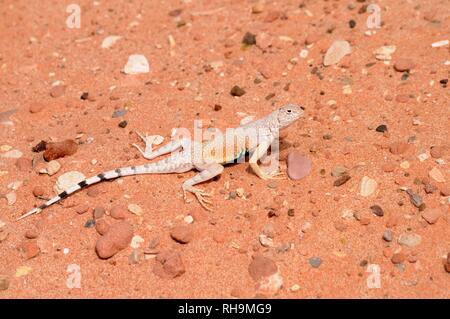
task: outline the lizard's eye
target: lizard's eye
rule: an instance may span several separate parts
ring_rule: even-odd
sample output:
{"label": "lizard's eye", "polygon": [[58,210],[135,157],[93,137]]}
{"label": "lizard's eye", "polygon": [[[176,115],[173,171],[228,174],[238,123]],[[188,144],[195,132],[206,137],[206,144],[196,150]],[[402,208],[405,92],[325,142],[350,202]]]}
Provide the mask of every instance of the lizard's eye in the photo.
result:
{"label": "lizard's eye", "polygon": [[291,113],[291,109],[288,109],[287,112],[290,113]]}

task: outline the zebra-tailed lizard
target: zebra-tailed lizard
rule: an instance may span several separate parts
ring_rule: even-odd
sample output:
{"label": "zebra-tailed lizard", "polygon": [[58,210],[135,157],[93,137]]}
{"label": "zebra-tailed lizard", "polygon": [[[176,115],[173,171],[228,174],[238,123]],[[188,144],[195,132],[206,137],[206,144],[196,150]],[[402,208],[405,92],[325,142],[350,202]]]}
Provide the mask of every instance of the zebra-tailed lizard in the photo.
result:
{"label": "zebra-tailed lizard", "polygon": [[304,108],[293,104],[289,104],[278,109],[262,119],[256,120],[227,131],[225,134],[220,134],[208,141],[202,142],[195,141],[185,138],[174,140],[154,151],[152,149],[154,138],[137,133],[145,143],[144,151],[138,145],[133,144],[146,159],[151,160],[164,154],[173,153],[168,157],[156,162],[147,163],[139,166],[124,167],[104,172],[84,180],[71,187],[20,217],[18,220],[37,213],[81,189],[96,183],[125,176],[144,174],[182,173],[195,169],[200,173],[185,181],[182,185],[183,194],[186,201],[186,192],[190,192],[195,195],[200,204],[207,210],[212,210],[209,206],[211,202],[205,198],[212,195],[202,190],[193,186],[219,176],[224,170],[224,164],[231,163],[240,158],[247,153],[250,153],[249,164],[256,175],[263,179],[280,179],[281,172],[266,173],[259,167],[258,160],[264,157],[274,140],[278,139],[280,130],[289,126],[302,116]]}

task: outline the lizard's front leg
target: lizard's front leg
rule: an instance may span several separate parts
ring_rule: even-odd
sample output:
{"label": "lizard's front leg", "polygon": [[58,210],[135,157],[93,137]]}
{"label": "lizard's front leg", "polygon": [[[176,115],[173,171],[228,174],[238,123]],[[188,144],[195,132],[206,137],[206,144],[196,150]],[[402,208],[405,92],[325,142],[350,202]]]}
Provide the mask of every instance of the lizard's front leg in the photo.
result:
{"label": "lizard's front leg", "polygon": [[272,142],[271,140],[265,140],[267,141],[262,141],[257,147],[251,156],[249,160],[249,163],[252,169],[258,177],[265,180],[274,179],[285,179],[284,174],[280,172],[275,172],[271,174],[268,174],[262,171],[260,167],[257,162],[260,159],[266,155],[267,151],[270,146]]}
{"label": "lizard's front leg", "polygon": [[203,169],[202,169],[200,173],[189,179],[184,182],[182,186],[184,198],[186,201],[186,192],[188,191],[194,194],[202,207],[209,211],[213,210],[206,204],[212,204],[210,201],[204,198],[205,197],[211,196],[211,194],[207,193],[203,190],[192,186],[211,179],[219,175],[223,172],[224,168],[223,166],[219,164],[214,163],[208,165]]}
{"label": "lizard's front leg", "polygon": [[155,135],[151,136],[143,135],[137,132],[136,132],[139,137],[145,142],[145,148],[144,152],[137,144],[131,144],[141,153],[143,157],[150,160],[165,154],[173,152],[177,150],[182,147],[185,148],[187,144],[189,144],[187,139],[183,139],[172,141],[166,144],[155,151],[154,152],[152,148],[153,144],[158,144],[154,142],[158,137]]}

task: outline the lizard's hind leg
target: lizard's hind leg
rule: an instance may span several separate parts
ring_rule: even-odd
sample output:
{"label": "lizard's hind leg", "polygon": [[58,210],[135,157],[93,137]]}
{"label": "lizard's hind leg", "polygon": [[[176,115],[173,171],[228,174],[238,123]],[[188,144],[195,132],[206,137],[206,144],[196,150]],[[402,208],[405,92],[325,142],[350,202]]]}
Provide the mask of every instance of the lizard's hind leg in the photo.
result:
{"label": "lizard's hind leg", "polygon": [[214,163],[207,166],[198,174],[191,178],[185,181],[182,186],[184,198],[186,201],[186,192],[188,191],[194,194],[202,207],[209,211],[212,211],[212,208],[207,205],[212,205],[211,201],[204,198],[211,196],[211,193],[207,193],[203,190],[192,186],[211,179],[219,175],[223,172],[224,168],[222,165]]}
{"label": "lizard's hind leg", "polygon": [[172,141],[166,144],[155,151],[153,151],[152,147],[154,143],[157,136],[153,136],[143,135],[137,132],[136,132],[139,137],[144,141],[145,145],[145,150],[143,150],[136,144],[131,144],[141,153],[144,158],[151,160],[162,155],[170,153],[175,151],[182,147],[184,148],[187,143],[184,139]]}

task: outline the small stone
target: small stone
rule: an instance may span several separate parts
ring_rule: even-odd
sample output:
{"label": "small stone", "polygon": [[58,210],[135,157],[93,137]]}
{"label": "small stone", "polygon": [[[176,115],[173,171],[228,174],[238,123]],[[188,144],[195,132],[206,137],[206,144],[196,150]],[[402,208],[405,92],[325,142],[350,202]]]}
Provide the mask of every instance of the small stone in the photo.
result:
{"label": "small stone", "polygon": [[15,192],[10,192],[5,195],[6,201],[7,199],[7,204],[10,205],[10,206],[15,204],[17,200],[17,196]]}
{"label": "small stone", "polygon": [[436,167],[432,167],[434,168],[429,172],[429,176],[437,182],[442,183],[444,183],[446,180],[444,176],[440,170]]}
{"label": "small stone", "polygon": [[337,187],[338,187],[344,184],[350,180],[351,178],[351,176],[347,174],[344,174],[334,181],[333,185]]}
{"label": "small stone", "polygon": [[391,163],[385,163],[387,164],[383,164],[382,169],[383,171],[387,173],[392,172],[395,170],[395,165]]}
{"label": "small stone", "polygon": [[428,194],[434,193],[437,189],[435,186],[429,183],[425,183],[424,186],[424,191]]}
{"label": "small stone", "polygon": [[100,196],[100,190],[96,187],[95,186],[90,188],[89,188],[87,192],[87,194],[89,197],[93,197],[93,198],[98,196],[99,194]]}
{"label": "small stone", "polygon": [[256,43],[256,35],[253,34],[249,32],[247,32],[244,36],[242,40],[242,43],[246,45],[255,45]]}
{"label": "small stone", "polygon": [[33,152],[40,152],[45,150],[46,148],[47,142],[45,141],[40,141],[39,143],[35,145],[32,149]]}
{"label": "small stone", "polygon": [[113,35],[109,36],[108,36],[102,41],[101,48],[106,49],[111,48],[116,42],[122,38],[121,36]]}
{"label": "small stone", "polygon": [[328,66],[331,65],[336,64],[345,56],[351,53],[352,52],[350,44],[346,41],[342,40],[338,40],[333,42],[333,43],[326,53],[323,62],[324,66]]}
{"label": "small stone", "polygon": [[19,249],[20,249],[21,252],[24,259],[29,260],[27,259],[31,259],[39,255],[40,251],[40,249],[35,241],[29,241],[22,243],[22,244]]}
{"label": "small stone", "polygon": [[248,271],[253,280],[258,281],[266,277],[268,277],[278,272],[278,268],[274,261],[268,258],[261,255],[256,255],[253,259],[249,265]]}
{"label": "small stone", "polygon": [[97,232],[101,235],[105,235],[108,231],[110,227],[109,223],[104,219],[100,219],[95,221],[95,228]]}
{"label": "small stone", "polygon": [[47,143],[46,148],[46,149],[43,155],[45,160],[48,161],[56,160],[56,159],[75,154],[78,148],[78,144],[73,140],[69,139],[61,142],[49,143]]}
{"label": "small stone", "polygon": [[378,205],[374,205],[369,208],[371,209],[373,214],[375,214],[375,215],[380,217],[384,216],[384,212],[382,208]]}
{"label": "small stone", "polygon": [[145,240],[140,236],[138,235],[134,235],[132,239],[130,245],[130,247],[134,249],[138,249]]}
{"label": "small stone", "polygon": [[141,55],[133,54],[135,55],[130,55],[126,64],[124,68],[124,73],[127,74],[133,75],[137,74],[141,74],[150,72],[150,68],[149,63],[145,56]]}
{"label": "small stone", "polygon": [[445,152],[445,148],[441,146],[432,146],[430,150],[430,155],[434,158],[442,158],[444,156]]}
{"label": "small stone", "polygon": [[99,238],[96,244],[96,251],[99,257],[103,259],[106,259],[111,257],[128,246],[133,236],[133,227],[128,223],[124,221],[120,221],[110,226],[110,227],[106,234]]}
{"label": "small stone", "polygon": [[141,207],[139,205],[131,203],[131,204],[128,205],[128,210],[135,215],[140,216],[141,216],[143,211]]}
{"label": "small stone", "polygon": [[32,191],[32,192],[34,196],[40,198],[38,197],[42,197],[45,193],[45,191],[43,187],[39,186],[35,186]]}
{"label": "small stone", "polygon": [[95,226],[96,222],[94,219],[91,219],[87,220],[87,221],[84,226],[86,228],[91,228]]}
{"label": "small stone", "polygon": [[397,253],[393,254],[393,255],[391,259],[391,262],[394,264],[398,264],[403,263],[406,259],[406,255],[402,253]]}
{"label": "small stone", "polygon": [[8,289],[10,284],[10,281],[8,277],[4,276],[0,276],[0,291],[3,291]]}
{"label": "small stone", "polygon": [[450,196],[450,184],[446,184],[444,185],[440,185],[440,194],[445,197]]}
{"label": "small stone", "polygon": [[387,132],[388,130],[387,126],[383,124],[378,126],[377,125],[376,131],[382,133]]}
{"label": "small stone", "polygon": [[101,219],[105,214],[105,209],[102,207],[95,207],[93,211],[93,218],[96,220]]}
{"label": "small stone", "polygon": [[403,59],[403,58],[397,60],[394,65],[394,69],[399,72],[403,72],[408,71],[412,69],[414,65],[411,59]]}
{"label": "small stone", "polygon": [[264,234],[260,234],[259,236],[259,240],[260,244],[264,247],[273,247],[273,239],[268,237],[268,236]]}
{"label": "small stone", "polygon": [[82,205],[77,206],[75,210],[77,214],[83,214],[87,212],[89,208],[89,206],[85,204],[80,204]]}
{"label": "small stone", "polygon": [[70,171],[58,177],[56,184],[54,187],[55,192],[58,194],[66,190],[82,181],[83,181],[87,178],[81,173],[76,171]]}
{"label": "small stone", "polygon": [[184,225],[180,225],[182,226],[177,226],[172,229],[170,234],[171,238],[178,242],[182,244],[186,244],[190,242],[193,238],[193,232],[190,226]]}
{"label": "small stone", "polygon": [[194,222],[194,218],[190,215],[186,215],[188,216],[185,216],[183,220],[188,224],[192,224]]}
{"label": "small stone", "polygon": [[45,172],[50,176],[54,175],[55,174],[61,169],[61,165],[58,161],[54,160],[51,160],[47,165]]}
{"label": "small stone", "polygon": [[383,46],[379,48],[378,48],[373,52],[377,60],[386,61],[388,61],[392,59],[391,55],[396,51],[396,46],[394,45],[389,45],[387,46]]}
{"label": "small stone", "polygon": [[437,208],[433,208],[435,209],[424,209],[426,210],[422,212],[422,218],[426,220],[429,224],[435,224],[438,220],[443,214],[441,210]]}
{"label": "small stone", "polygon": [[25,237],[28,239],[34,239],[38,237],[40,233],[38,226],[32,225],[27,230],[25,233]]}
{"label": "small stone", "polygon": [[281,14],[279,11],[269,11],[264,19],[264,22],[267,23],[271,23],[275,21],[280,18]]}
{"label": "small stone", "polygon": [[413,233],[404,233],[399,236],[398,241],[399,244],[402,245],[409,247],[414,247],[418,246],[421,242],[422,239],[420,235]]}
{"label": "small stone", "polygon": [[124,116],[128,111],[125,109],[117,109],[119,110],[115,110],[112,115],[112,118],[116,118]]}
{"label": "small stone", "polygon": [[298,152],[290,152],[287,157],[287,173],[289,177],[293,180],[298,180],[303,178],[307,176],[311,173],[312,167],[312,163],[309,159]]}
{"label": "small stone", "polygon": [[230,91],[230,94],[233,96],[240,97],[247,93],[246,92],[245,90],[236,85],[235,86],[234,85]]}
{"label": "small stone", "polygon": [[256,4],[252,6],[252,13],[254,14],[258,14],[263,12],[264,10],[264,4],[263,2],[260,2],[256,3]]}
{"label": "small stone", "polygon": [[54,98],[56,98],[60,97],[65,94],[66,86],[64,85],[55,85],[57,86],[53,86],[50,91],[50,96]]}
{"label": "small stone", "polygon": [[423,200],[421,196],[415,193],[410,189],[409,188],[406,192],[409,196],[411,203],[418,208],[423,204]]}
{"label": "small stone", "polygon": [[152,271],[157,275],[161,277],[174,278],[178,277],[185,273],[185,267],[180,254],[174,251],[164,252],[157,255],[155,265]]}
{"label": "small stone", "polygon": [[341,232],[343,232],[348,228],[347,223],[346,225],[343,221],[337,220],[339,221],[335,221],[334,224],[335,229]]}
{"label": "small stone", "polygon": [[305,44],[308,45],[312,44],[320,40],[320,36],[316,33],[311,33],[309,34],[308,34],[305,40]]}
{"label": "small stone", "polygon": [[111,208],[110,212],[110,216],[115,219],[122,220],[126,219],[127,215],[127,210],[121,206],[115,206]]}
{"label": "small stone", "polygon": [[383,237],[382,237],[385,241],[390,242],[393,240],[393,233],[390,229],[386,229],[383,234]]}
{"label": "small stone", "polygon": [[23,155],[23,154],[20,150],[14,149],[0,154],[0,158],[14,159],[18,159],[22,157]]}
{"label": "small stone", "polygon": [[410,145],[404,142],[395,142],[391,144],[389,148],[390,152],[395,155],[399,155],[404,153],[408,151]]}
{"label": "small stone", "polygon": [[125,128],[128,124],[129,123],[125,120],[122,121],[117,125],[121,128]]}
{"label": "small stone", "polygon": [[368,197],[374,194],[376,190],[378,185],[376,181],[366,176],[364,176],[361,181],[360,186],[359,192],[361,196],[366,197]]}
{"label": "small stone", "polygon": [[29,112],[33,114],[41,112],[45,107],[45,104],[41,103],[40,103],[35,102],[31,104],[29,108]]}
{"label": "small stone", "polygon": [[319,268],[322,262],[321,258],[317,257],[313,257],[309,259],[309,264],[314,268]]}

